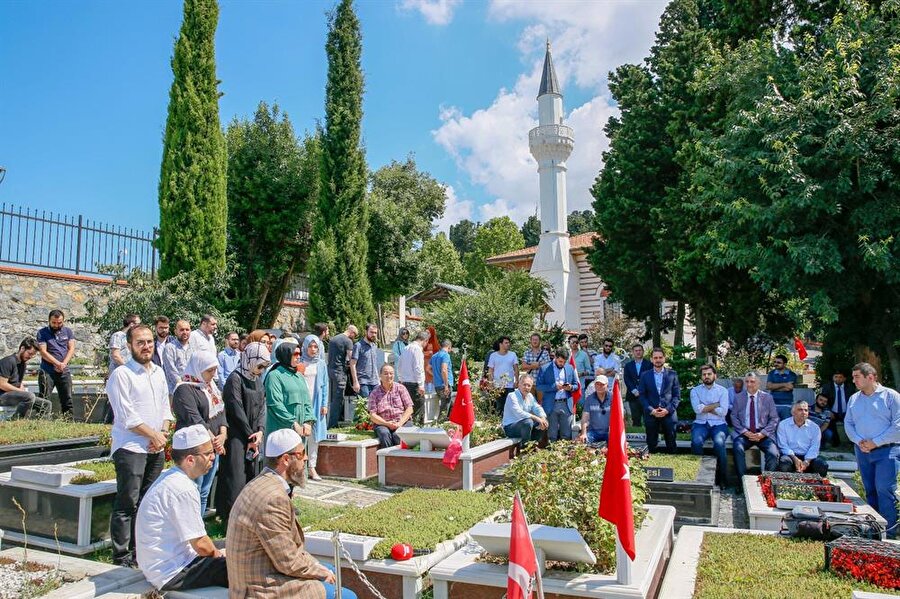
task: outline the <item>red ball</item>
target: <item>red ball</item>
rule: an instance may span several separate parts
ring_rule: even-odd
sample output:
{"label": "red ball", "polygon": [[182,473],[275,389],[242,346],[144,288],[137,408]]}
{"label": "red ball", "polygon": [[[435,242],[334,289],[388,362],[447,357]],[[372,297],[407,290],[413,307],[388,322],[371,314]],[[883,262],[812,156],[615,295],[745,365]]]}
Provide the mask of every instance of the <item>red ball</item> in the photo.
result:
{"label": "red ball", "polygon": [[392,547],[391,551],[391,555],[393,559],[400,561],[409,560],[414,556],[413,549],[409,544],[401,543],[403,544],[396,544]]}

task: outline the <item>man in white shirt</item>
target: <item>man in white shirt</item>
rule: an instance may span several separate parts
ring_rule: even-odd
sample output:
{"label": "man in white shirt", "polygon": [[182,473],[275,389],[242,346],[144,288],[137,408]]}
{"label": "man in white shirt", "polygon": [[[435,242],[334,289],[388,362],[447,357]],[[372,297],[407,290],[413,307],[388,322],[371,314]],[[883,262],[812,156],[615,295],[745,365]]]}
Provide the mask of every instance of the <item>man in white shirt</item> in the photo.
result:
{"label": "man in white shirt", "polygon": [[172,457],[175,464],[150,487],[141,503],[137,514],[136,533],[137,560],[145,577],[159,591],[187,590],[213,586],[228,587],[225,550],[218,549],[207,534],[200,512],[200,498],[196,480],[210,471],[215,455],[209,433],[205,426],[199,424],[180,429],[174,433],[172,444]]}
{"label": "man in white shirt", "polygon": [[111,455],[116,469],[117,489],[110,519],[110,533],[113,551],[113,562],[118,565],[134,566],[134,552],[133,521],[142,497],[153,482],[159,477],[164,465],[164,450],[170,425],[174,418],[169,404],[167,384],[163,370],[151,361],[154,350],[154,334],[147,325],[137,325],[128,332],[127,339],[132,359],[112,373],[107,382],[106,391],[115,417],[111,432]]}
{"label": "man in white shirt", "polygon": [[189,342],[193,352],[201,351],[205,351],[215,356],[217,353],[215,339],[215,334],[217,330],[217,319],[213,316],[209,314],[205,314],[202,318],[198,329],[193,330],[190,334]]}
{"label": "man in white shirt", "polygon": [[495,402],[495,407],[498,413],[502,414],[506,397],[515,390],[516,382],[519,377],[518,355],[510,351],[511,339],[503,335],[499,340],[499,349],[491,354],[488,361],[488,376],[496,389],[503,389],[502,393]]}
{"label": "man in white shirt", "polygon": [[603,340],[603,347],[602,352],[597,354],[594,358],[594,362],[593,366],[595,370],[596,375],[604,374],[608,377],[616,378],[621,370],[621,363],[618,357],[614,352],[614,342],[610,337]]}
{"label": "man in white shirt", "polygon": [[691,432],[692,438],[691,445],[692,453],[696,455],[703,455],[703,445],[707,438],[712,437],[714,452],[717,458],[717,473],[716,477],[720,486],[724,485],[727,475],[727,460],[725,442],[728,432],[728,428],[725,418],[729,408],[728,392],[724,387],[716,384],[717,372],[714,366],[710,364],[704,364],[700,369],[702,384],[695,386],[690,393],[691,404],[696,415]]}
{"label": "man in white shirt", "polygon": [[812,472],[823,477],[827,475],[828,463],[819,456],[821,437],[820,427],[808,418],[809,410],[807,401],[798,400],[793,403],[791,412],[792,417],[781,421],[778,427],[776,437],[780,454],[778,470],[784,472]]}
{"label": "man in white shirt", "polygon": [[414,423],[421,424],[423,417],[423,403],[425,391],[424,346],[429,337],[428,331],[420,331],[402,354],[398,360],[397,375],[400,383],[407,389],[412,400],[414,409],[412,419]]}

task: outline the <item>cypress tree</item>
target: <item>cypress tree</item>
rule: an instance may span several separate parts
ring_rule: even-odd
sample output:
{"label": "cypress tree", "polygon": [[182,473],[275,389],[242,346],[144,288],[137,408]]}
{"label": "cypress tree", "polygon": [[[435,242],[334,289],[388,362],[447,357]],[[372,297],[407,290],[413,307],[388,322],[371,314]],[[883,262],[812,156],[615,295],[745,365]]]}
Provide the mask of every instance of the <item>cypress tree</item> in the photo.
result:
{"label": "cypress tree", "polygon": [[160,229],[158,244],[161,257],[160,278],[167,279],[182,271],[206,274],[225,272],[227,202],[226,197],[226,153],[224,137],[220,126],[214,50],[214,40],[218,19],[218,5],[216,0],[184,0],[183,21],[171,62],[174,78],[171,88],[159,185]]}
{"label": "cypress tree", "polygon": [[367,275],[367,240],[366,177],[367,169],[361,143],[362,97],[364,85],[360,62],[362,45],[359,23],[351,0],[342,0],[330,16],[326,48],[329,65],[326,87],[325,118],[321,144],[319,214],[314,231],[314,243],[309,266],[310,304],[310,320],[331,322],[341,329],[349,323],[362,324],[374,316],[371,290]]}

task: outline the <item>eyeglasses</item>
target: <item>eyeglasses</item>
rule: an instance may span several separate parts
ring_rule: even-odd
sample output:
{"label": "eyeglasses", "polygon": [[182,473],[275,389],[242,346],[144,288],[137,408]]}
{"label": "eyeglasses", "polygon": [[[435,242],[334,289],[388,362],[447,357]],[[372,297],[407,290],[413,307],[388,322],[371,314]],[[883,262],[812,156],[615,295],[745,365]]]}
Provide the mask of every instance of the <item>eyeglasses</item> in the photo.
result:
{"label": "eyeglasses", "polygon": [[300,456],[305,457],[306,453],[307,452],[300,451],[302,452],[287,452],[286,456],[287,455],[294,456]]}
{"label": "eyeglasses", "polygon": [[212,449],[210,451],[206,452],[201,452],[193,454],[191,455],[198,456],[203,456],[209,459],[212,459],[215,455],[215,451],[216,450]]}

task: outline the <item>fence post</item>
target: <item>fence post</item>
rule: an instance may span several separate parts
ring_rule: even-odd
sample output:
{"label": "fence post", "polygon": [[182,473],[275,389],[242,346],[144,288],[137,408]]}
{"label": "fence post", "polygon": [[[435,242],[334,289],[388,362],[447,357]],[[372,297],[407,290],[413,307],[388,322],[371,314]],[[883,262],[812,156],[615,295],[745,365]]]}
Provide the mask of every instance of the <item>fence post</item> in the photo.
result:
{"label": "fence post", "polygon": [[82,215],[78,214],[78,218],[76,248],[76,254],[75,273],[80,274],[81,247],[82,247]]}
{"label": "fence post", "polygon": [[151,277],[155,278],[156,265],[157,251],[156,242],[158,238],[159,231],[158,227],[154,227],[152,234],[153,238],[151,242]]}

